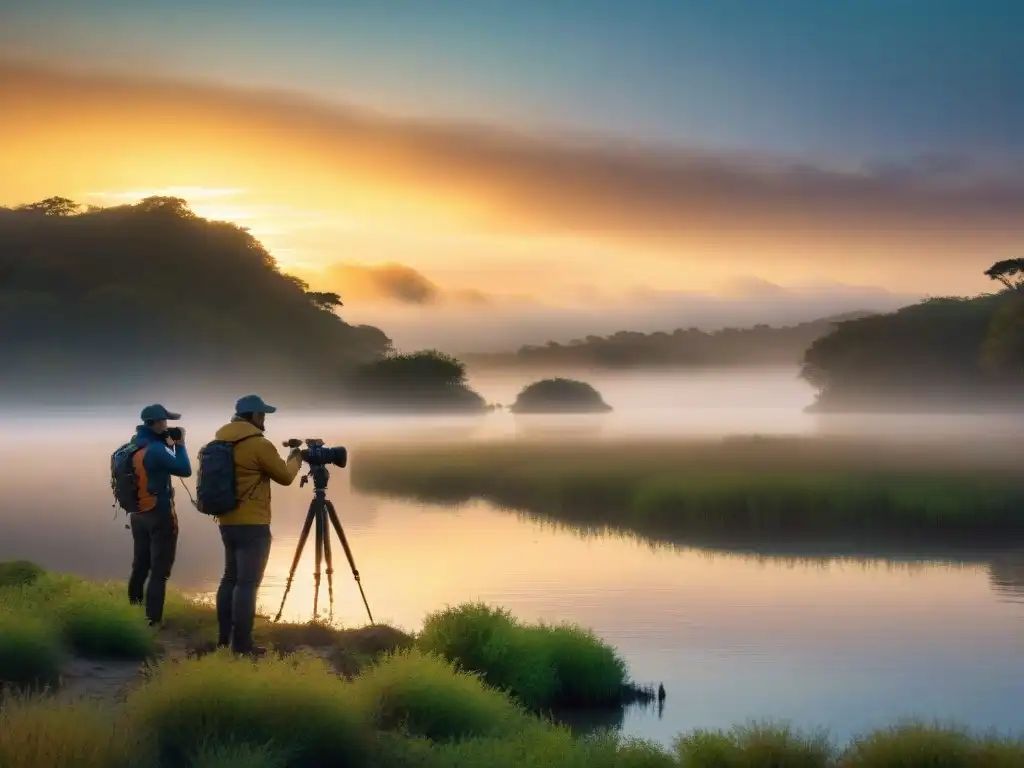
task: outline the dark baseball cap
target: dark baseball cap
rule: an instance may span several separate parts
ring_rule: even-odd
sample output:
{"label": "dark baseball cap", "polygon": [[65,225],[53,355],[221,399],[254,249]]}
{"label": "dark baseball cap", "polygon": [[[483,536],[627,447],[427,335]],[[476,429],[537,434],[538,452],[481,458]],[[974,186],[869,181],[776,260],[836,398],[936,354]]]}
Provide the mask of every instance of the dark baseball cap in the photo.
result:
{"label": "dark baseball cap", "polygon": [[247,395],[236,401],[235,414],[252,413],[261,413],[268,414],[276,412],[276,407],[269,405],[260,397],[256,395]]}
{"label": "dark baseball cap", "polygon": [[171,421],[181,419],[181,414],[175,413],[168,410],[162,405],[157,404],[147,406],[142,409],[140,417],[143,422],[148,421],[157,421],[166,420]]}

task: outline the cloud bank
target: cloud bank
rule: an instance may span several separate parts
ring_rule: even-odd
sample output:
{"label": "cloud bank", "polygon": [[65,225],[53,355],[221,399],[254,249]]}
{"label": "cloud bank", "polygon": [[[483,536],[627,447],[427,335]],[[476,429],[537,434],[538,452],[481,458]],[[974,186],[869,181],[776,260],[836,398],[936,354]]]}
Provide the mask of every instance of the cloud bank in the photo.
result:
{"label": "cloud bank", "polygon": [[[277,190],[293,203],[324,207],[419,232],[470,231],[502,236],[567,237],[619,247],[626,261],[637,247],[700,270],[750,274],[815,274],[862,282],[922,282],[926,290],[958,272],[971,277],[1024,242],[1024,182],[1015,159],[987,165],[965,156],[929,155],[850,168],[831,168],[759,156],[707,154],[691,148],[643,146],[579,136],[531,136],[506,128],[401,119],[290,94],[105,74],[63,72],[9,61],[0,63],[0,139],[14,150],[0,163],[1,193],[31,172],[36,180],[90,173],[93,187],[123,188],[143,157],[165,184],[201,184]],[[431,287],[396,275],[365,278],[383,290],[406,291],[411,300],[430,303]],[[58,168],[74,155],[79,169]]]}

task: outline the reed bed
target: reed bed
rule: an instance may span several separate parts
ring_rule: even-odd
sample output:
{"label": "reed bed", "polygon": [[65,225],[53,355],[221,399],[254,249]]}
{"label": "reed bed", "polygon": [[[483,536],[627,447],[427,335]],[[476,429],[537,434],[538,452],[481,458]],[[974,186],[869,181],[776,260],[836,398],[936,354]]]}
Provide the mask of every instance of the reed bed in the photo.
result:
{"label": "reed bed", "polygon": [[754,438],[704,441],[501,442],[407,446],[365,446],[352,455],[352,483],[360,490],[453,505],[477,499],[571,524],[615,527],[654,537],[697,542],[719,538],[805,537],[848,531],[874,537],[901,535],[958,542],[970,538],[1024,536],[1024,477],[1016,465],[1016,454],[1000,446],[914,444],[905,442],[834,440],[818,438]]}

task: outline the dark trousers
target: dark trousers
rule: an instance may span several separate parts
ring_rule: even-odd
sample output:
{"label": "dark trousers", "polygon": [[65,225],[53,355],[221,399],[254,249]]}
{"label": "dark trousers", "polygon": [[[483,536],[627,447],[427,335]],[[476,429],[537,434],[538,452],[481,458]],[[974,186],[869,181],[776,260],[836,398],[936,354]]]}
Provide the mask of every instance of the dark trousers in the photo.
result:
{"label": "dark trousers", "polygon": [[220,530],[225,553],[225,568],[216,599],[219,630],[219,644],[230,645],[235,652],[245,653],[251,651],[253,646],[253,628],[258,590],[262,581],[269,557],[272,538],[269,525],[221,525]]}
{"label": "dark trousers", "polygon": [[145,604],[146,617],[154,623],[162,620],[167,584],[175,561],[178,535],[177,518],[171,506],[159,506],[149,511],[130,514],[130,527],[133,539],[133,563],[128,585],[129,601],[134,604]]}

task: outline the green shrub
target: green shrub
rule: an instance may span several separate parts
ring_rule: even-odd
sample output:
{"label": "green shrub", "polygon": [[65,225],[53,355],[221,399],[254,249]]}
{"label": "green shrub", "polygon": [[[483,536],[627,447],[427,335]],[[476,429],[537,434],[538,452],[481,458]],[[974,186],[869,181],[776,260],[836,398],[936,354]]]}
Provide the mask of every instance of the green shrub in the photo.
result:
{"label": "green shrub", "polygon": [[201,748],[211,749],[216,745],[247,745],[288,754],[296,765],[315,765],[321,762],[340,767],[363,764],[368,748],[369,728],[358,706],[352,700],[351,686],[338,678],[320,658],[297,654],[286,659],[267,657],[256,662],[221,651],[199,659],[161,665],[152,679],[128,696],[127,709],[133,727],[150,737],[166,760],[182,762]]}
{"label": "green shrub", "polygon": [[614,648],[597,638],[593,631],[574,625],[563,624],[554,626],[542,626],[535,629],[541,643],[545,645],[558,681],[558,691],[555,697],[556,703],[563,702],[581,705],[599,705],[618,700],[628,679],[626,663]]}
{"label": "green shrub", "polygon": [[506,611],[475,603],[439,611],[428,616],[416,643],[421,649],[442,655],[457,664],[460,668],[480,674],[487,684],[510,693],[527,706],[536,709],[558,706],[618,704],[627,681],[625,664],[615,650],[587,631],[571,625],[551,626],[523,626]]}
{"label": "green shrub", "polygon": [[680,768],[828,768],[834,764],[834,748],[824,735],[803,734],[784,726],[780,727],[755,725],[735,728],[728,732],[720,731],[698,730],[679,738],[675,744]]}
{"label": "green shrub", "polygon": [[0,690],[9,687],[43,687],[54,686],[58,683],[62,652],[58,633],[50,622],[45,619],[7,611],[0,602]]}
{"label": "green shrub", "polygon": [[417,650],[398,651],[359,675],[351,685],[352,694],[367,714],[367,718],[383,730],[398,730],[433,740],[462,739],[467,737],[506,735],[522,729],[529,721],[527,715],[502,692],[486,687],[477,676],[457,671],[451,663],[440,657]]}

